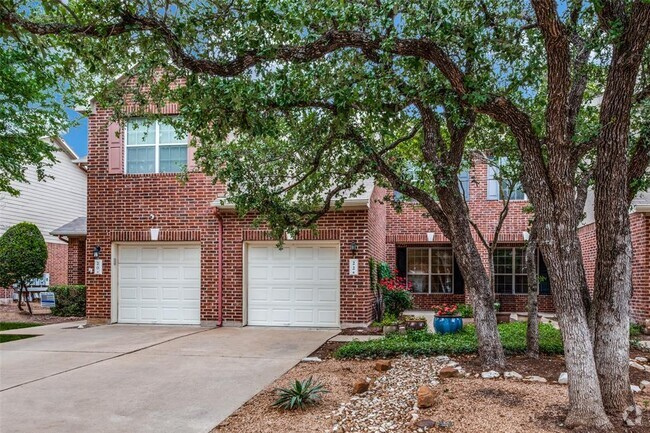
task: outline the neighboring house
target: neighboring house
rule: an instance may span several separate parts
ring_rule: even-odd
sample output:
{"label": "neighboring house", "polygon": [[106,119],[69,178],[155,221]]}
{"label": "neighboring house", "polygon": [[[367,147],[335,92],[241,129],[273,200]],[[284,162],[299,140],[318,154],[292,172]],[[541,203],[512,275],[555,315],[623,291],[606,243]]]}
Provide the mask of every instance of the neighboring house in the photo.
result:
{"label": "neighboring house", "polygon": [[[421,216],[424,211],[415,204],[406,204],[400,215],[381,201],[387,192],[370,184],[366,195],[347,199],[340,210],[327,213],[318,223],[318,232],[303,230],[280,251],[266,229],[252,227],[253,216],[240,218],[226,198],[225,188],[201,173],[191,173],[183,186],[175,175],[185,163],[193,165],[192,149],[166,125],[156,123],[145,128],[134,119],[122,127],[110,121],[112,112],[93,105],[89,113],[88,204],[86,253],[87,315],[91,323],[134,323],[334,327],[371,322],[374,298],[370,286],[369,259],[387,260],[415,284],[417,306],[427,308],[437,302],[469,302],[448,241],[443,238],[432,220]],[[498,250],[497,287],[504,310],[525,310],[525,276],[521,266],[523,239],[528,217],[521,212],[526,200],[514,201],[501,238],[504,246]],[[485,164],[478,164],[469,175],[462,178],[476,222],[487,232],[493,230],[501,206],[496,188]],[[543,311],[553,310],[550,296],[543,294],[540,303]],[[163,108],[163,114],[175,115],[179,108],[174,103]],[[429,232],[437,233],[431,242],[426,236]]]}
{"label": "neighboring house", "polygon": [[21,183],[16,185],[20,192],[19,196],[13,197],[5,193],[0,193],[0,235],[13,225],[24,221],[34,223],[39,228],[47,243],[48,257],[46,271],[50,276],[50,285],[68,284],[68,245],[65,240],[51,234],[53,230],[75,218],[86,215],[87,188],[87,175],[85,165],[63,139],[58,138],[44,139],[58,147],[55,155],[57,162],[44,170],[47,176],[52,176],[42,181],[38,180],[35,168],[29,167],[26,172],[26,177],[29,183]]}
{"label": "neighboring house", "polygon": [[[630,209],[630,223],[631,227],[633,260],[632,265],[632,288],[631,311],[632,320],[641,324],[650,318],[650,190],[637,194]],[[585,208],[585,218],[579,231],[587,280],[590,290],[593,290],[597,247],[596,246],[596,231],[594,215],[594,198],[593,191],[589,191]]]}

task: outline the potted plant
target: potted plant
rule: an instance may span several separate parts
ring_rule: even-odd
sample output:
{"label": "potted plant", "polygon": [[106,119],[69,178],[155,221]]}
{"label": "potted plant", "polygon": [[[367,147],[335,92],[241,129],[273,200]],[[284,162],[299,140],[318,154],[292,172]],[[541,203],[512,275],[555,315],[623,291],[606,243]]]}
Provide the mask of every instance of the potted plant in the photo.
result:
{"label": "potted plant", "polygon": [[433,326],[436,333],[444,334],[458,332],[463,326],[462,317],[457,310],[457,305],[453,304],[451,305],[443,304],[432,307],[435,313],[433,321]]}
{"label": "potted plant", "polygon": [[391,333],[397,332],[399,328],[399,322],[394,314],[386,313],[381,323],[382,325],[384,335],[387,335]]}
{"label": "potted plant", "polygon": [[496,312],[497,323],[509,323],[511,314],[510,312],[502,312],[500,311],[501,305],[502,304],[498,301],[494,303],[494,307]]}
{"label": "potted plant", "polygon": [[427,323],[426,318],[422,316],[404,315],[401,319],[405,326],[406,330],[422,330],[427,328]]}

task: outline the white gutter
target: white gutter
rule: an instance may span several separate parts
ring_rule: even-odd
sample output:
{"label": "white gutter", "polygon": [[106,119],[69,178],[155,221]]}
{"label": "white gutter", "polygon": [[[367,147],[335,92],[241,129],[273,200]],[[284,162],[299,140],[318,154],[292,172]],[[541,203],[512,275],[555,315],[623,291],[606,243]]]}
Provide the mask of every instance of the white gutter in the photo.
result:
{"label": "white gutter", "polygon": [[650,204],[640,204],[634,206],[632,212],[645,213],[650,213]]}

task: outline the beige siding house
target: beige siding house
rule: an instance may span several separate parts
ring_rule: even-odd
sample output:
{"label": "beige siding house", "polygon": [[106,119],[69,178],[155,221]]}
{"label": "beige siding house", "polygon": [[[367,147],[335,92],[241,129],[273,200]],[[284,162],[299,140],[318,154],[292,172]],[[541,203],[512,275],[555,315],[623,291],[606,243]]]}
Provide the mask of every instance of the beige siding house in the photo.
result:
{"label": "beige siding house", "polygon": [[33,223],[38,226],[48,245],[48,263],[46,272],[50,274],[50,284],[66,284],[68,269],[68,246],[66,241],[50,234],[55,229],[77,218],[86,216],[87,184],[87,176],[85,160],[80,160],[73,150],[60,138],[45,139],[58,147],[56,156],[57,162],[46,170],[46,174],[51,177],[42,182],[38,180],[35,168],[29,167],[26,174],[29,183],[21,183],[16,185],[21,195],[13,197],[5,193],[0,193],[0,236],[12,225],[24,221]]}

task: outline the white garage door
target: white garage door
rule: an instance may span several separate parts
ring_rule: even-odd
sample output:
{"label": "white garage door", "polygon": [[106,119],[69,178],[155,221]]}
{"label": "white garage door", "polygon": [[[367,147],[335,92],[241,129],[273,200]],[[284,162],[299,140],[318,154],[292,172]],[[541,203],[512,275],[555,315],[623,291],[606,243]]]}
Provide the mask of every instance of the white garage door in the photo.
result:
{"label": "white garage door", "polygon": [[273,244],[249,245],[247,262],[248,288],[248,325],[277,326],[339,327],[339,272],[340,260],[338,244],[317,244],[287,243],[281,251]]}
{"label": "white garage door", "polygon": [[196,245],[129,245],[118,247],[118,323],[176,324],[200,324],[200,247]]}

